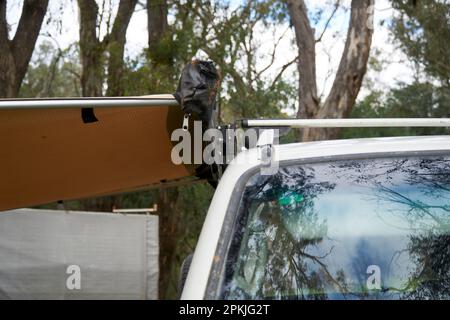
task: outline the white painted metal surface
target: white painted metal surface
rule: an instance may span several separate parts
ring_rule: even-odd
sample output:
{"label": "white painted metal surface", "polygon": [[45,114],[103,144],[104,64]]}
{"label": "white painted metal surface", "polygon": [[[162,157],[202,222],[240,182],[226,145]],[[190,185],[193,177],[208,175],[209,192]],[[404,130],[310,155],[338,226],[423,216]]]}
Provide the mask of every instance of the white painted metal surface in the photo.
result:
{"label": "white painted metal surface", "polygon": [[303,128],[320,128],[357,127],[450,127],[450,119],[444,118],[375,118],[371,119],[365,118],[359,119],[251,119],[244,121],[246,127],[280,127]]}
{"label": "white painted metal surface", "polygon": [[[234,189],[239,178],[248,170],[259,165],[257,148],[241,152],[232,162],[225,172],[216,190],[206,217],[193,258],[181,299],[203,299],[216,249],[228,205]],[[372,155],[388,153],[394,153],[421,151],[450,151],[450,136],[431,136],[427,137],[407,137],[354,139],[300,143],[274,146],[277,161],[339,156],[352,155]]]}

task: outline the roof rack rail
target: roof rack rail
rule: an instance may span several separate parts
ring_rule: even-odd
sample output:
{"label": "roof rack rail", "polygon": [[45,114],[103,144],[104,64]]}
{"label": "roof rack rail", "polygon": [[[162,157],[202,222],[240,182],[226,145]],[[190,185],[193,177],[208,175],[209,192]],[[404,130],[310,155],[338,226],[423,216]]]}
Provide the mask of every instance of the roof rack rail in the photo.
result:
{"label": "roof rack rail", "polygon": [[352,119],[248,119],[242,120],[242,127],[246,128],[257,127],[274,128],[279,127],[302,128],[332,128],[355,127],[450,127],[450,118],[354,118]]}
{"label": "roof rack rail", "polygon": [[178,106],[179,104],[174,97],[166,95],[152,95],[154,96],[118,97],[86,97],[64,98],[50,98],[42,99],[38,98],[10,99],[0,99],[0,110],[29,109],[54,109],[77,108],[99,108],[120,107],[124,108],[135,107],[168,106]]}

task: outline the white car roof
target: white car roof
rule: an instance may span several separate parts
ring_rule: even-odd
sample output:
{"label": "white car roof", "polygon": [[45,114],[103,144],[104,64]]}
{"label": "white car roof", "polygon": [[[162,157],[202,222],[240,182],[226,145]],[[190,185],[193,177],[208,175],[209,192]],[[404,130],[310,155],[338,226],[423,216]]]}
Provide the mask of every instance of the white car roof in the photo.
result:
{"label": "white car roof", "polygon": [[403,152],[426,151],[435,151],[450,150],[450,136],[411,136],[409,137],[368,138],[355,139],[333,140],[312,142],[285,144],[276,146],[277,156],[279,161],[303,158],[308,158],[325,157],[357,154],[398,153]]}

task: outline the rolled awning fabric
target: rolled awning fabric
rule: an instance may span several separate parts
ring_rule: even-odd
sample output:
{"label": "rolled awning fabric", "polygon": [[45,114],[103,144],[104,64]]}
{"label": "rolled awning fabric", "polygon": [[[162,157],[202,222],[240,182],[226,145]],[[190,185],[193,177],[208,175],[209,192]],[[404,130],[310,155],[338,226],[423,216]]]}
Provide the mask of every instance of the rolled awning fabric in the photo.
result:
{"label": "rolled awning fabric", "polygon": [[[0,210],[31,206],[63,200],[76,199],[129,191],[146,186],[193,176],[195,168],[173,164],[171,157],[172,144],[170,137],[173,130],[182,126],[183,113],[171,94],[153,96],[161,105],[141,106],[127,106],[125,98],[116,98],[123,102],[113,107],[104,106],[93,109],[98,122],[85,123],[81,116],[81,108],[63,106],[63,102],[68,100],[61,99],[61,108],[54,107],[59,101],[52,98],[52,108],[1,108],[5,101],[0,101]],[[33,101],[51,101],[42,99]],[[150,101],[152,96],[146,96]]]}

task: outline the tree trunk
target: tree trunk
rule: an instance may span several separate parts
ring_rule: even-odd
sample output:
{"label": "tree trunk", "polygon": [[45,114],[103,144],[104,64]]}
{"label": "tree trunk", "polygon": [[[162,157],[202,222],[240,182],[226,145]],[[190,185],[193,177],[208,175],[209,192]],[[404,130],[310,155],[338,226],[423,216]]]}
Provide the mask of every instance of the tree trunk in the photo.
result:
{"label": "tree trunk", "polygon": [[[342,118],[348,116],[354,105],[365,74],[370,50],[373,28],[371,15],[373,11],[371,7],[375,4],[373,0],[353,0],[351,4],[351,16],[345,45],[335,79],[330,92],[323,105],[319,104],[317,97],[314,48],[315,44],[314,36],[307,15],[307,9],[303,0],[288,0],[289,11],[296,36],[299,54],[298,68],[300,77],[299,90],[299,111],[297,115],[300,118]],[[338,135],[339,129],[303,129],[299,140],[305,141],[335,139]]]}
{"label": "tree trunk", "polygon": [[124,60],[124,50],[126,39],[126,34],[129,23],[138,0],[129,0],[127,1],[120,1],[118,12],[113,25],[113,28],[108,40],[108,51],[109,55],[108,68],[108,82],[107,96],[123,96],[124,94],[123,82]]}
{"label": "tree trunk", "polygon": [[315,46],[314,29],[311,28],[307,13],[307,9],[303,0],[296,1],[288,1],[288,8],[289,12],[295,32],[299,55],[297,66],[299,74],[299,85],[298,89],[299,101],[299,107],[297,115],[298,118],[313,118],[318,109],[319,105],[319,100],[317,96],[316,77]]}
{"label": "tree trunk", "polygon": [[107,82],[108,86],[107,93],[108,96],[119,96],[123,95],[123,86],[124,48],[126,40],[126,34],[129,23],[138,0],[120,0],[118,11],[111,32],[102,41],[98,38],[97,31],[98,17],[99,9],[95,0],[78,0],[80,15],[80,48],[82,67],[82,75],[81,79],[82,91],[83,96],[103,96],[102,90],[104,77],[105,54],[107,50],[109,58],[107,62],[108,66]]}
{"label": "tree trunk", "polygon": [[168,189],[160,189],[159,192],[158,211],[159,221],[159,244],[160,248],[159,261],[159,268],[160,272],[159,277],[159,299],[164,299],[168,298],[169,284],[174,280],[172,277],[173,263],[177,249],[177,245],[179,234],[180,223],[180,218],[176,207],[178,198],[178,187]]}
{"label": "tree trunk", "polygon": [[80,56],[82,67],[81,83],[82,93],[83,97],[89,97],[102,96],[103,72],[103,60],[104,50],[103,45],[98,38],[97,33],[97,20],[99,8],[95,0],[78,0],[80,23],[79,30],[80,38],[79,42],[80,48]]}
{"label": "tree trunk", "polygon": [[166,35],[168,30],[168,20],[167,22],[168,9],[167,0],[147,0],[148,28],[148,37],[149,55],[154,65],[158,65],[160,64],[167,65],[171,65],[172,61],[171,55],[164,49],[169,49],[161,45],[163,39]]}
{"label": "tree trunk", "polygon": [[18,96],[21,85],[29,64],[43,20],[47,10],[48,0],[26,0],[24,3],[21,16],[16,33],[13,39],[9,40],[8,26],[6,16],[6,0],[1,0],[0,3],[0,97],[5,98],[12,98]]}

